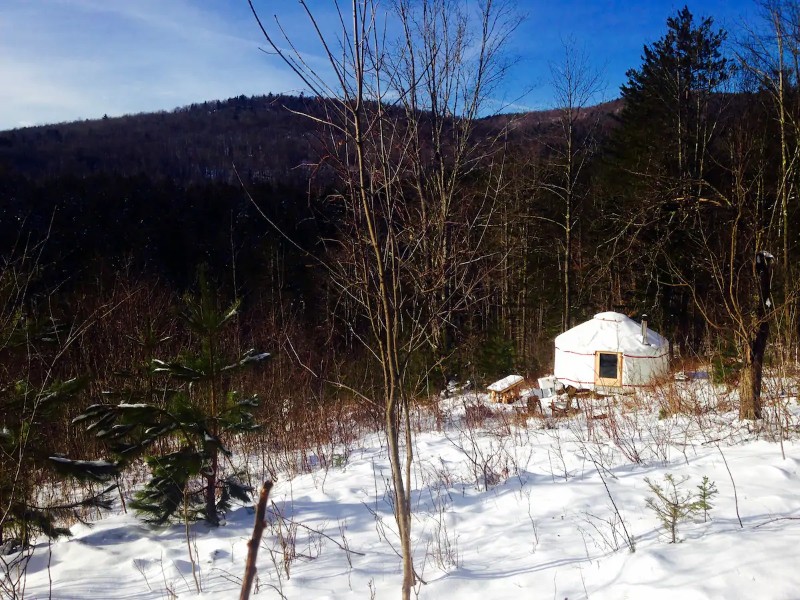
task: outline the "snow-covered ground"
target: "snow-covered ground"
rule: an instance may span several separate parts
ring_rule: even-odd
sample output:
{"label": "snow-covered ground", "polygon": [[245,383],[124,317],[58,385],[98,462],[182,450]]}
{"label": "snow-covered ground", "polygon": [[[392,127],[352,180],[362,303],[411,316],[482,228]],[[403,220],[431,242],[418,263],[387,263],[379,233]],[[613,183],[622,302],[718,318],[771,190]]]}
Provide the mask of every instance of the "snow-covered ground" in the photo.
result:
{"label": "snow-covered ground", "polygon": [[[486,402],[480,395],[445,400],[442,430],[423,427],[414,440],[413,502],[416,569],[424,582],[418,589],[421,598],[500,599],[510,598],[577,599],[787,599],[800,597],[800,570],[796,566],[800,535],[800,449],[794,432],[781,444],[773,434],[755,431],[724,410],[725,403],[707,381],[675,384],[669,394],[633,405],[633,399],[593,400],[592,413],[602,417],[588,421],[585,412],[566,419],[526,418],[515,407],[489,406],[496,415],[482,421],[466,405]],[[378,434],[362,437],[353,449],[343,449],[332,467],[281,478],[274,487],[269,525],[259,554],[257,598],[397,598],[402,574],[391,504],[388,459]],[[254,516],[250,505],[229,513],[223,526],[213,529],[195,523],[187,536],[183,525],[153,530],[129,514],[115,514],[87,526],[75,525],[72,539],[38,545],[28,567],[24,590],[26,598],[237,598]],[[653,494],[644,478],[663,486],[669,472],[686,492],[696,491],[704,475],[718,488],[707,522],[699,513],[678,524],[679,543],[673,544],[646,502]],[[696,408],[691,415],[659,415],[659,405],[677,393]],[[796,426],[796,417],[790,414],[777,431]],[[797,400],[790,396],[781,402],[796,413]]]}

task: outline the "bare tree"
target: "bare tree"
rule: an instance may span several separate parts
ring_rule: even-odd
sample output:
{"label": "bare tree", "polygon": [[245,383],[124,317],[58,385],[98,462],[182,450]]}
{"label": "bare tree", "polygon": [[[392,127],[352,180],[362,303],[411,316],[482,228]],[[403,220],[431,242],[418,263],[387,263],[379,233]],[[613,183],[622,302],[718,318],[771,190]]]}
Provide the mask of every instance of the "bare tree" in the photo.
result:
{"label": "bare tree", "polygon": [[560,201],[562,218],[559,225],[563,232],[562,285],[563,289],[562,327],[563,331],[573,325],[573,255],[574,237],[580,203],[583,199],[581,180],[584,170],[592,155],[594,147],[594,135],[598,122],[598,116],[587,115],[585,109],[604,87],[601,73],[590,66],[589,58],[585,51],[578,48],[574,40],[569,40],[563,43],[564,55],[563,62],[550,64],[551,84],[554,94],[560,129],[560,137],[551,144],[553,176],[544,184],[546,189]]}
{"label": "bare tree", "polygon": [[724,340],[735,341],[740,366],[739,375],[740,419],[761,419],[761,390],[762,374],[771,322],[780,311],[771,294],[773,256],[763,248],[774,241],[769,224],[771,202],[764,194],[764,180],[767,142],[763,127],[754,119],[742,118],[739,123],[731,126],[726,136],[728,155],[726,165],[730,181],[726,194],[696,212],[691,231],[686,237],[683,252],[693,257],[693,270],[688,273],[674,261],[670,262],[672,273],[680,286],[689,291],[706,324]]}
{"label": "bare tree", "polygon": [[[441,364],[451,351],[458,313],[464,310],[485,270],[478,264],[484,260],[482,239],[494,215],[495,199],[502,186],[503,155],[498,152],[503,131],[488,137],[475,134],[476,121],[497,84],[505,74],[508,65],[502,53],[503,46],[519,21],[506,1],[488,0],[477,15],[468,14],[461,3],[453,0],[433,0],[421,2],[396,0],[395,5],[403,29],[402,48],[397,56],[396,71],[399,76],[396,90],[410,133],[409,167],[413,178],[409,199],[421,237],[417,260],[419,282],[425,287],[438,290],[426,302],[429,318],[428,344]],[[469,178],[484,166],[484,185],[476,186]]]}
{"label": "bare tree", "polygon": [[[271,51],[284,61],[317,98],[316,111],[305,114],[319,124],[323,142],[322,157],[337,172],[337,191],[327,198],[345,214],[336,241],[335,260],[324,264],[348,314],[340,321],[375,361],[378,381],[358,386],[335,382],[382,411],[392,473],[391,484],[403,566],[402,597],[407,600],[418,579],[414,569],[411,532],[411,467],[413,459],[409,408],[415,390],[414,365],[426,348],[446,349],[443,339],[455,313],[473,300],[476,279],[475,272],[495,190],[488,184],[479,198],[485,205],[471,211],[457,207],[465,176],[475,172],[489,151],[473,145],[471,132],[489,91],[503,71],[499,61],[501,49],[513,24],[508,7],[489,0],[482,4],[477,17],[463,14],[464,5],[446,0],[396,1],[388,13],[374,0],[354,0],[347,11],[336,2],[337,38],[327,35],[305,0],[300,1],[327,64],[324,71],[313,66],[277,21],[275,34],[266,29],[251,1],[250,5]],[[387,32],[399,24],[400,38],[396,43],[387,42]],[[455,239],[466,242],[456,251]]]}
{"label": "bare tree", "polygon": [[[743,71],[754,79],[758,90],[768,99],[768,104],[778,130],[779,154],[777,164],[768,170],[774,174],[774,185],[770,185],[776,199],[770,212],[770,228],[779,232],[779,265],[783,275],[783,297],[794,295],[792,287],[796,278],[792,276],[794,270],[791,258],[793,242],[797,234],[796,217],[798,208],[796,201],[798,182],[800,175],[800,104],[796,90],[800,80],[800,3],[796,0],[758,0],[758,4],[767,32],[744,25],[745,33],[737,46],[737,60]],[[796,341],[797,306],[786,303],[785,307],[786,325],[781,332],[785,338],[785,348],[790,348]]]}
{"label": "bare tree", "polygon": [[741,67],[755,77],[760,88],[766,92],[772,101],[780,136],[780,159],[778,167],[778,178],[777,195],[780,201],[775,205],[776,214],[772,217],[780,219],[782,236],[781,266],[785,269],[789,267],[788,248],[789,243],[788,222],[788,204],[794,190],[799,148],[797,142],[792,135],[800,124],[789,93],[792,87],[797,84],[798,55],[800,51],[799,42],[792,34],[800,25],[796,20],[800,15],[800,5],[794,0],[762,0],[758,2],[764,20],[771,32],[765,35],[748,28],[746,36],[739,44],[738,60]]}

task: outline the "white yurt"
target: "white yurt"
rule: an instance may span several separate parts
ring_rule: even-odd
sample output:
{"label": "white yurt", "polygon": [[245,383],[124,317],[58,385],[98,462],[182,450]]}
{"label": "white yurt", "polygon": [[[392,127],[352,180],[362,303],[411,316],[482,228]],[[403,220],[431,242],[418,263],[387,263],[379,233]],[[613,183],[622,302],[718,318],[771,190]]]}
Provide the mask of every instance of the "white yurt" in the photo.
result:
{"label": "white yurt", "polygon": [[614,312],[604,312],[595,315],[592,319],[574,327],[555,338],[555,354],[554,375],[563,385],[586,389],[645,385],[669,374],[669,344],[665,338],[648,328],[644,319],[642,325],[622,314]]}

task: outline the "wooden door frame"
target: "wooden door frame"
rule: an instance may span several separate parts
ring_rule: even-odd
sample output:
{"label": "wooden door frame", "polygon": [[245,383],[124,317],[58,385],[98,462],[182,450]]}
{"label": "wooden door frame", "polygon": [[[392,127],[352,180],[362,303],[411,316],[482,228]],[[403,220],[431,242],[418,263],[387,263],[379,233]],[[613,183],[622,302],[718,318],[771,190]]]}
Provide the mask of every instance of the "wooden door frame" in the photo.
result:
{"label": "wooden door frame", "polygon": [[[623,359],[624,357],[622,352],[602,351],[595,351],[595,385],[606,386],[611,386],[622,387],[622,371]],[[617,378],[606,378],[600,376],[600,358],[601,354],[616,355],[617,359]]]}

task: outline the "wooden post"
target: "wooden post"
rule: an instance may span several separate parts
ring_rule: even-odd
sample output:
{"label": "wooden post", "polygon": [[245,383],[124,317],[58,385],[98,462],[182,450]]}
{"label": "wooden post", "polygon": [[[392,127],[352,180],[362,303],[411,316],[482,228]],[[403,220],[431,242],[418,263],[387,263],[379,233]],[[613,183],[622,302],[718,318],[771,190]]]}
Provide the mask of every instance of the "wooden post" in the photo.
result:
{"label": "wooden post", "polygon": [[244,577],[240,595],[240,600],[248,600],[256,573],[256,560],[260,542],[266,524],[265,519],[267,502],[273,483],[268,481],[263,484],[260,494],[257,506],[253,534],[247,545],[248,551]]}

